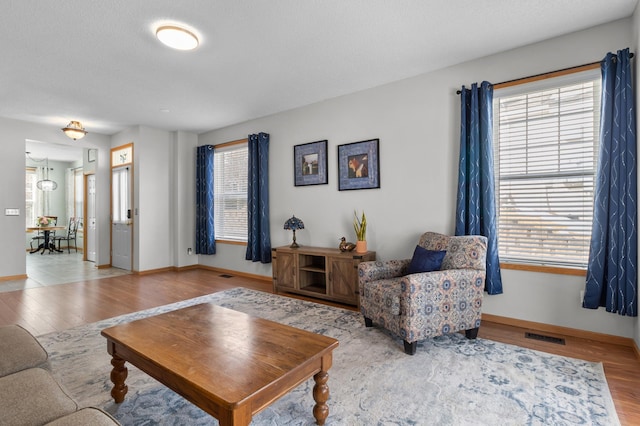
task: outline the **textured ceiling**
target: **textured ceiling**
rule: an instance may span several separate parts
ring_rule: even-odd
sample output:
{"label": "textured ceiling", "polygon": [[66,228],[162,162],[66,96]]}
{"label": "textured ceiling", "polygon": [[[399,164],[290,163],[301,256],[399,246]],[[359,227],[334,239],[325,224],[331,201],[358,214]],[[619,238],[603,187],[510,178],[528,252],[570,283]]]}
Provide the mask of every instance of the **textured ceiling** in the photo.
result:
{"label": "textured ceiling", "polygon": [[[632,15],[638,0],[462,0],[452,1],[430,0],[252,0],[134,0],[86,1],[3,0],[0,18],[0,116],[64,127],[71,120],[80,120],[89,132],[112,134],[136,124],[169,130],[183,130],[199,133],[391,82],[448,66]],[[169,22],[186,24],[200,36],[201,45],[192,52],[175,51],[160,44],[154,37],[155,25]]]}

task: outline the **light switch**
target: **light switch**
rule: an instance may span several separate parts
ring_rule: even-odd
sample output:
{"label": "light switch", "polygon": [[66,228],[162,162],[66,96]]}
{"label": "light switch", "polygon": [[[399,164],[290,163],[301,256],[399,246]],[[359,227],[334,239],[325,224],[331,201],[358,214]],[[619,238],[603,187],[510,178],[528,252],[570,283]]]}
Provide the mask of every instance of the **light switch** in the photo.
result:
{"label": "light switch", "polygon": [[16,208],[5,208],[5,216],[19,216],[20,214],[20,209]]}

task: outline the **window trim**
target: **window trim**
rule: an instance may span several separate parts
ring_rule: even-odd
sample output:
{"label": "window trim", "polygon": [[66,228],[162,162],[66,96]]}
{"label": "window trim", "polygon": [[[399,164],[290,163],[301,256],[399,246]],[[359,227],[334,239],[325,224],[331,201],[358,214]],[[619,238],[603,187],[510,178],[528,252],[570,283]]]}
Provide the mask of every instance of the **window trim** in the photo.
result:
{"label": "window trim", "polygon": [[514,270],[536,272],[563,275],[582,276],[586,277],[586,269],[574,268],[567,266],[534,265],[533,264],[510,262],[500,262],[501,269],[508,270]]}
{"label": "window trim", "polygon": [[595,62],[593,63],[583,65],[545,73],[499,83],[493,85],[494,90],[502,89],[513,86],[517,86],[544,80],[592,70],[600,68],[600,62]]}
{"label": "window trim", "polygon": [[[579,73],[600,69],[600,61],[587,64],[568,68],[507,81],[493,85],[494,91],[496,90],[538,82],[550,79],[554,79]],[[501,261],[500,264],[501,269],[547,273],[563,275],[582,276],[586,276],[586,268],[558,265],[535,264],[515,261]],[[496,198],[498,201],[498,178],[496,173]],[[498,242],[499,240],[499,230],[498,232]]]}
{"label": "window trim", "polygon": [[[214,145],[214,157],[215,155],[215,151],[224,148],[228,148],[235,145],[243,145],[243,144],[248,146],[248,138],[247,138],[226,142]],[[249,241],[244,241],[232,240],[221,238],[215,238],[215,243],[225,244],[232,245],[247,246]],[[248,228],[247,230],[247,240],[248,238]]]}

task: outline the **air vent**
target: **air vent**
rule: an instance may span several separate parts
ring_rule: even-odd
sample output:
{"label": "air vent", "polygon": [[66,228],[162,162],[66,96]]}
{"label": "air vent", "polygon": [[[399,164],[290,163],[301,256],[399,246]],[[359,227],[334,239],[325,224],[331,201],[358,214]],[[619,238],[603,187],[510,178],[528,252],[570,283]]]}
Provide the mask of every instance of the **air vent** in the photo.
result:
{"label": "air vent", "polygon": [[222,274],[218,276],[221,276],[219,277],[226,278],[233,278],[233,276],[228,274]]}
{"label": "air vent", "polygon": [[543,341],[556,344],[565,345],[565,339],[556,337],[538,334],[535,333],[525,332],[525,338],[526,338]]}

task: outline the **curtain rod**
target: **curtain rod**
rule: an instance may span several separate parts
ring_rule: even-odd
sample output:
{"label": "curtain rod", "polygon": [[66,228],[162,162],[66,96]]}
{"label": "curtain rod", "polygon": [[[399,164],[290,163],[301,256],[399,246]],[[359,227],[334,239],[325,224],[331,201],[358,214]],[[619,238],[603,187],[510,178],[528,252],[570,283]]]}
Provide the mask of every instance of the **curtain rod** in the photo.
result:
{"label": "curtain rod", "polygon": [[[593,67],[600,64],[602,61],[598,61],[594,62],[581,65],[570,67],[559,70],[553,71],[515,79],[493,84],[493,86],[508,85],[513,82],[541,77],[552,74],[559,73],[563,73],[568,71],[575,70],[581,68],[586,68]],[[634,58],[634,53],[630,53],[630,58]],[[461,94],[461,90],[457,90],[455,94]]]}

